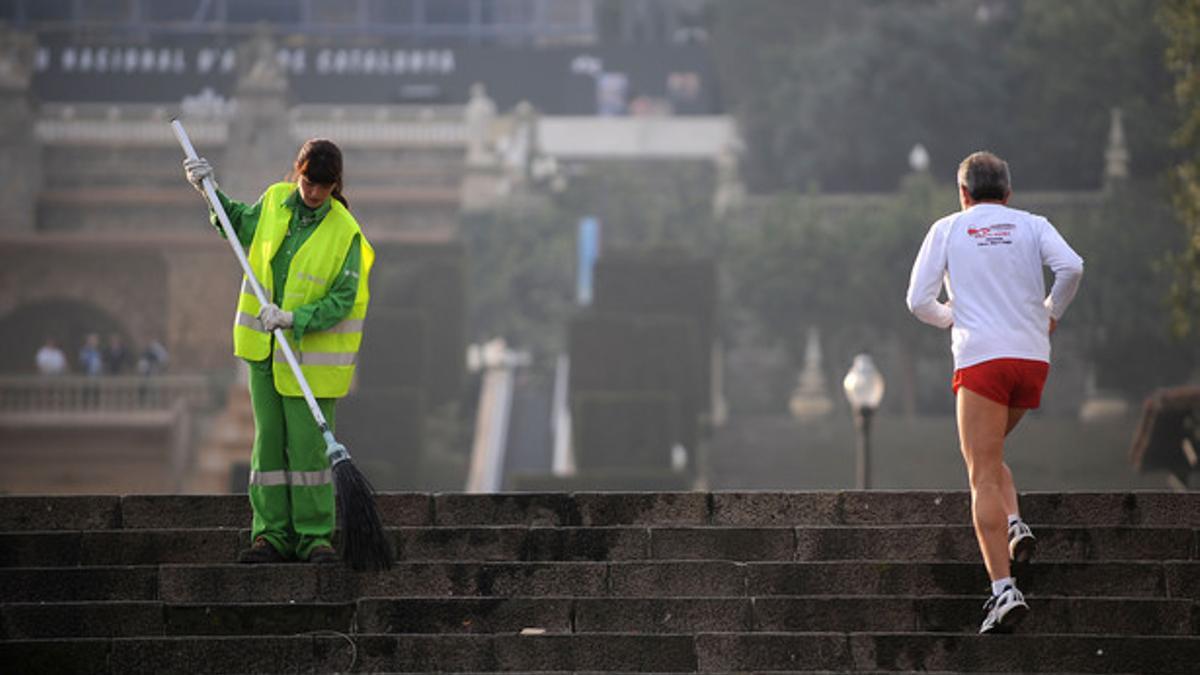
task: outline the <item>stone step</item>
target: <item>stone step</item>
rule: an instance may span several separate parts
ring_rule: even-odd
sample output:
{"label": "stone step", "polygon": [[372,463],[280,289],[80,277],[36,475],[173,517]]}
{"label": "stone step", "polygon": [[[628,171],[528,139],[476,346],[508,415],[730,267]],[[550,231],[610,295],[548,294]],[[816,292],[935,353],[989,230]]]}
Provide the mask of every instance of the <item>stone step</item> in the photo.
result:
{"label": "stone step", "polygon": [[37,639],[79,637],[128,637],[206,635],[291,635],[316,631],[352,632],[357,608],[355,603],[315,603],[169,604],[157,601],[124,602],[13,603],[0,605],[0,639]]}
{"label": "stone step", "polygon": [[[981,597],[812,596],[760,598],[564,598],[532,597],[484,598],[365,598],[353,603],[317,603],[171,604],[159,602],[15,603],[0,605],[0,640],[81,637],[132,637],[206,635],[290,635],[320,631],[420,634],[504,634],[533,628],[556,634],[589,633],[687,634],[705,632],[773,632],[854,631],[975,632],[981,617]],[[1021,633],[1161,635],[1189,635],[1197,633],[1197,604],[1190,600],[1030,597],[1034,611],[1022,625]]]}
{"label": "stone step", "polygon": [[[461,526],[526,525],[569,526],[654,525],[813,526],[916,524],[970,524],[969,494],[963,491],[849,491],[784,493],[769,492],[593,493],[516,493],[488,495],[404,493],[380,494],[377,503],[388,526]],[[251,520],[247,498],[239,495],[131,495],[123,496],[0,496],[0,531],[199,527],[246,527]],[[1022,515],[1034,526],[1055,525],[1115,526],[1151,525],[1200,529],[1200,493],[1139,492],[1133,493],[1029,493],[1021,496]]]}
{"label": "stone step", "polygon": [[1191,672],[1200,659],[1200,637],[1148,637],[1044,635],[956,635],[920,633],[778,634],[703,634],[696,637],[698,671],[765,670],[939,670],[957,672],[1183,673]]}
{"label": "stone step", "polygon": [[1200,638],[1048,635],[985,636],[929,633],[864,633],[705,633],[697,635],[588,634],[584,635],[342,635],[324,634],[293,636],[138,638],[17,641],[0,642],[0,662],[19,665],[21,673],[85,673],[122,674],[330,672],[539,672],[543,671],[692,672],[717,673],[755,671],[892,671],[1131,673],[1189,672],[1200,659]]}
{"label": "stone step", "polygon": [[[540,527],[514,526],[486,527],[408,527],[388,529],[400,560],[543,561],[652,559],[765,561],[812,560],[930,560],[978,562],[980,558],[973,528],[966,525],[931,525],[927,526],[785,527]],[[120,529],[73,531],[29,531],[0,533],[0,567],[138,565],[169,563],[217,563],[233,561],[249,541],[248,529]],[[1186,560],[1198,558],[1200,530],[1151,526],[1046,526],[1037,528],[1039,562],[1066,561]]]}
{"label": "stone step", "polygon": [[[364,597],[470,596],[475,597],[756,597],[821,595],[947,595],[976,596],[989,588],[983,565],[969,563],[893,561],[792,562],[662,561],[614,562],[401,562],[390,572],[358,574],[336,565],[285,564],[248,566],[239,564],[82,567],[0,568],[0,596],[5,602],[160,601],[175,603],[300,602],[348,602]],[[1018,578],[1021,589],[1031,596],[1200,599],[1200,562],[1196,561],[1041,563],[1028,566]]]}

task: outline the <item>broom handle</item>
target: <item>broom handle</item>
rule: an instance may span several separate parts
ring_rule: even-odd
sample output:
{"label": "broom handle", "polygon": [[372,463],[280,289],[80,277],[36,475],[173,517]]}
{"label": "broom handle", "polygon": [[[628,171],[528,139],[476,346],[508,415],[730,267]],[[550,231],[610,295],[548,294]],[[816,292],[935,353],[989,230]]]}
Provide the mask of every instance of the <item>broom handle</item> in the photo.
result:
{"label": "broom handle", "polygon": [[[273,332],[277,347],[282,351],[287,362],[298,382],[308,407],[325,439],[327,447],[326,452],[331,461],[331,465],[350,457],[344,446],[336,441],[323,415],[283,330],[277,327]],[[259,303],[264,306],[270,302],[252,270],[237,236],[217,196],[212,180],[206,176],[202,182],[205,198],[216,215],[240,265]],[[179,119],[172,119],[171,127],[187,158],[196,160],[198,156]]]}

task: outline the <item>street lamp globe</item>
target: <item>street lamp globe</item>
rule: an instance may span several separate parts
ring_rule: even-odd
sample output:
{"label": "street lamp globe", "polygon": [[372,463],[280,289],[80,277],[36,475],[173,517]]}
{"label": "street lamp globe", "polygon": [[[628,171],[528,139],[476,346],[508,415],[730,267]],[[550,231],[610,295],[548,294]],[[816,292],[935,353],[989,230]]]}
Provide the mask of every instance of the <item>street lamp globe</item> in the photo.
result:
{"label": "street lamp globe", "polygon": [[866,354],[860,354],[854,357],[853,364],[843,380],[843,384],[846,396],[851,406],[856,412],[873,411],[878,408],[885,391],[885,385],[884,378],[876,367],[871,357]]}
{"label": "street lamp globe", "polygon": [[910,168],[915,172],[921,173],[927,171],[930,166],[930,156],[923,144],[917,143],[911,150],[908,157]]}
{"label": "street lamp globe", "polygon": [[848,400],[853,410],[857,435],[856,462],[856,486],[860,489],[867,489],[871,488],[870,449],[870,434],[871,420],[881,401],[885,388],[884,379],[868,354],[859,354],[854,359],[852,366],[842,382]]}

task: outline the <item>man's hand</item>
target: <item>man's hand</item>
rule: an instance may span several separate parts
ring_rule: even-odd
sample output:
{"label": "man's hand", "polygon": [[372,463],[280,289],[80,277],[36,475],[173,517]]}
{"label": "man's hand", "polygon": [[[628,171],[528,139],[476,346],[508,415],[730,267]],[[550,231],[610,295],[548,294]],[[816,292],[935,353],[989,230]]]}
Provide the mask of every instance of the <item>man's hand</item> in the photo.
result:
{"label": "man's hand", "polygon": [[292,327],[293,323],[293,313],[288,311],[281,310],[278,306],[273,303],[269,303],[262,307],[258,315],[260,321],[268,331],[273,331],[278,328],[283,329]]}
{"label": "man's hand", "polygon": [[198,158],[192,159],[184,159],[183,164],[187,179],[198,192],[203,192],[202,181],[206,178],[210,179],[215,189],[216,183],[212,167],[206,159],[202,158]]}
{"label": "man's hand", "polygon": [[1058,323],[1057,319],[1051,318],[1049,325],[1049,335],[1053,335],[1057,327]]}

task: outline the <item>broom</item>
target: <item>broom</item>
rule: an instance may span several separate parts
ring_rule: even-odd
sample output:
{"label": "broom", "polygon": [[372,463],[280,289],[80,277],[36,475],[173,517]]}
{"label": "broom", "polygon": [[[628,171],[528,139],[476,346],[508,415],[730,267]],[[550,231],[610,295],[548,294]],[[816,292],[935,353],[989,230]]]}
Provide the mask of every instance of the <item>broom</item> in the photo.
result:
{"label": "broom", "polygon": [[[336,440],[315,399],[283,330],[276,327],[274,334],[276,344],[283,353],[300,386],[305,400],[326,442],[326,454],[331,464],[335,489],[338,526],[342,534],[342,559],[355,570],[389,570],[394,562],[394,556],[376,507],[374,489],[368,480],[354,464],[346,447]],[[217,197],[212,179],[205,178],[202,184],[204,195],[212,209],[217,215],[223,230],[260,304],[265,306],[270,301],[253,273],[235,232]],[[172,119],[171,126],[188,159],[194,159],[198,157],[182,125],[177,119]]]}

